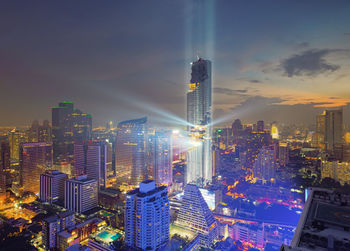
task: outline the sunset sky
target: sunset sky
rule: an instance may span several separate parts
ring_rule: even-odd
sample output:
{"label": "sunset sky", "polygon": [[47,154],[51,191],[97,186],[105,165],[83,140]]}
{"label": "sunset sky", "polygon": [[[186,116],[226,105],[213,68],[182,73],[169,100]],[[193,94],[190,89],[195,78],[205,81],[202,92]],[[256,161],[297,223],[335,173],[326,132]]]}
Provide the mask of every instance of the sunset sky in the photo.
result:
{"label": "sunset sky", "polygon": [[115,122],[147,115],[156,123],[175,118],[185,118],[185,96],[190,74],[190,62],[196,60],[197,55],[213,62],[214,117],[223,123],[231,123],[233,119],[240,118],[245,122],[252,122],[261,119],[270,122],[313,124],[315,120],[315,115],[325,108],[344,106],[345,123],[350,123],[350,1],[273,1],[182,1],[165,0],[137,1],[138,5],[127,1],[12,1],[2,1],[0,11],[0,126],[28,125],[34,119],[51,119],[50,108],[60,101],[74,101],[76,106],[85,112],[92,114],[95,125],[104,125],[109,119]]}

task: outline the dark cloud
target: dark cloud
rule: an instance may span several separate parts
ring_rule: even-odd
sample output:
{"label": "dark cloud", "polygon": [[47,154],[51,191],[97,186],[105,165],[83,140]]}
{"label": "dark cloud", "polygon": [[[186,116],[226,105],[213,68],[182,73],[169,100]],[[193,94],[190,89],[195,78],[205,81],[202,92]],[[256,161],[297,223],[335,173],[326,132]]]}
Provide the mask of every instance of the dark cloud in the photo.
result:
{"label": "dark cloud", "polygon": [[339,69],[340,67],[339,65],[335,65],[327,62],[324,58],[329,54],[341,51],[342,50],[328,49],[313,49],[309,50],[302,52],[304,53],[294,55],[282,61],[280,66],[281,66],[284,73],[286,75],[289,77],[298,76],[315,76],[322,73],[329,72],[333,72]]}
{"label": "dark cloud", "polygon": [[213,92],[218,94],[235,95],[241,95],[247,93],[247,89],[237,90],[226,88],[215,87],[214,89],[213,87]]}
{"label": "dark cloud", "polygon": [[253,79],[248,81],[251,83],[263,83],[261,81],[256,79]]}
{"label": "dark cloud", "polygon": [[279,97],[269,97],[257,96],[253,96],[246,99],[246,100],[239,105],[231,109],[234,111],[237,111],[242,109],[246,111],[256,111],[268,106],[280,103],[284,101],[284,100]]}

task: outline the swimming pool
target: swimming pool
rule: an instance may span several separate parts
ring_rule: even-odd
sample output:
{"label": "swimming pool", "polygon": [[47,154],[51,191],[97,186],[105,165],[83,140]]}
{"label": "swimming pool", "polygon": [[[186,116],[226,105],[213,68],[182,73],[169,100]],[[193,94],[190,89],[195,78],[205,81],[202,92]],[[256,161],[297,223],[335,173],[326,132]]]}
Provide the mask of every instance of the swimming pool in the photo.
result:
{"label": "swimming pool", "polygon": [[98,237],[103,240],[103,241],[108,243],[116,240],[120,238],[121,236],[121,234],[119,233],[113,234],[115,233],[111,233],[107,231],[104,231],[100,233],[96,236]]}

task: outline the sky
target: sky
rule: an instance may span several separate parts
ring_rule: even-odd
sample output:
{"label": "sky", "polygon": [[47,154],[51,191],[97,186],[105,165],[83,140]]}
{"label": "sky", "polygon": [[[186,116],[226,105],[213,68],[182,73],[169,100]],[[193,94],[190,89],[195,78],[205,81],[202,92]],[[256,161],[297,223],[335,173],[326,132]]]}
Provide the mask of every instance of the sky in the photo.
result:
{"label": "sky", "polygon": [[152,123],[181,124],[185,117],[187,84],[190,78],[190,62],[196,60],[197,56],[211,60],[213,67],[213,114],[217,123],[230,124],[236,117],[247,123],[262,119],[267,122],[292,123],[309,125],[315,123],[315,116],[324,109],[343,106],[345,122],[350,123],[350,1],[200,1],[196,0],[102,1],[79,0],[71,1],[25,1],[9,0],[0,4],[0,126],[16,126],[30,124],[32,120],[51,119],[50,107],[57,105],[61,101],[73,101],[78,109],[93,115],[94,126],[104,125],[108,121],[118,122],[147,115]]}

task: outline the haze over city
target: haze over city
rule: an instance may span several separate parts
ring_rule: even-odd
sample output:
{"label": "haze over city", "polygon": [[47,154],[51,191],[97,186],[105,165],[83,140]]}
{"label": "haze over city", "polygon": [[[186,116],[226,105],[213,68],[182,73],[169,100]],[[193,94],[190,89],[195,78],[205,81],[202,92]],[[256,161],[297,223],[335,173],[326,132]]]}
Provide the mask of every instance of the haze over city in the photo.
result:
{"label": "haze over city", "polygon": [[273,1],[230,2],[212,1],[149,1],[136,4],[127,2],[107,1],[102,4],[95,1],[68,1],[32,3],[20,1],[4,1],[0,11],[0,32],[2,38],[0,44],[0,82],[2,89],[0,93],[0,105],[7,108],[0,111],[0,126],[16,126],[28,124],[33,119],[50,119],[50,107],[62,100],[73,101],[82,109],[90,112],[94,117],[94,126],[103,125],[108,121],[117,122],[139,116],[150,115],[150,121],[158,122],[165,119],[152,111],[158,108],[185,119],[185,101],[184,97],[189,79],[189,64],[199,56],[210,59],[213,64],[213,117],[218,118],[229,114],[246,122],[251,122],[261,119],[272,122],[313,124],[315,115],[325,107],[344,106],[344,120],[349,124],[349,69],[350,29],[350,4],[346,1],[307,1],[292,3]]}

